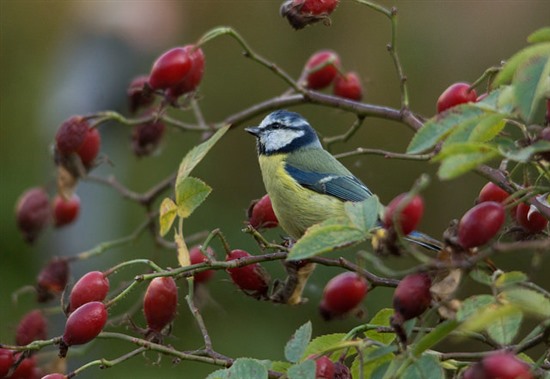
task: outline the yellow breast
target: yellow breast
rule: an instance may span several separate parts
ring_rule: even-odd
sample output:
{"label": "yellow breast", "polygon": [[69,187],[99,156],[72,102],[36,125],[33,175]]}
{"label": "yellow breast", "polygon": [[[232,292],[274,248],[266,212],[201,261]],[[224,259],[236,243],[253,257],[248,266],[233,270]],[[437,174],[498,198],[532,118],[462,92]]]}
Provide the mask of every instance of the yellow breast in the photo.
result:
{"label": "yellow breast", "polygon": [[265,187],[271,199],[273,208],[281,226],[292,238],[297,239],[304,233],[306,229],[329,218],[338,216],[344,213],[344,203],[340,200],[330,196],[317,193],[302,186],[293,179],[285,170],[285,155],[280,154],[266,156],[260,155],[259,160]]}

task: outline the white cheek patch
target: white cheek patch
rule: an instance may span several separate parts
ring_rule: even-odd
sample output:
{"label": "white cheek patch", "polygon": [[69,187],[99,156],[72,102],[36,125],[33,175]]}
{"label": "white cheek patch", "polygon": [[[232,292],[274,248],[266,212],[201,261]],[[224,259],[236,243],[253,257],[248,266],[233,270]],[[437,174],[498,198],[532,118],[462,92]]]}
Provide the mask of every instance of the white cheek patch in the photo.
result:
{"label": "white cheek patch", "polygon": [[303,136],[306,133],[302,130],[286,129],[276,129],[268,132],[262,137],[262,142],[265,147],[267,151],[276,151],[283,148],[291,143],[295,140]]}

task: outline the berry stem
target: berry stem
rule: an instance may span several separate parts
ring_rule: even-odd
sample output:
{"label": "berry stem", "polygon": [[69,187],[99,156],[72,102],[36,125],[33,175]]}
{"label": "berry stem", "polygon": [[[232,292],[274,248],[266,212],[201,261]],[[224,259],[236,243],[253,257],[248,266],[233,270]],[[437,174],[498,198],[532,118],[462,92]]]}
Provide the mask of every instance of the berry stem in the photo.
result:
{"label": "berry stem", "polygon": [[115,359],[109,360],[102,358],[97,360],[91,361],[83,365],[77,369],[67,375],[67,378],[71,378],[81,373],[85,370],[94,366],[99,366],[99,368],[104,369],[112,367],[127,360],[148,350],[146,347],[140,347],[134,350]]}
{"label": "berry stem", "polygon": [[347,142],[359,129],[363,123],[365,116],[358,116],[355,120],[351,127],[343,134],[335,136],[323,138],[328,150],[331,146],[331,145],[337,142]]}
{"label": "berry stem", "polygon": [[128,266],[136,264],[143,264],[147,265],[157,272],[163,272],[164,270],[152,261],[148,259],[133,259],[135,260],[131,260],[123,262],[109,269],[104,272],[104,276],[106,277],[118,271],[122,268]]}

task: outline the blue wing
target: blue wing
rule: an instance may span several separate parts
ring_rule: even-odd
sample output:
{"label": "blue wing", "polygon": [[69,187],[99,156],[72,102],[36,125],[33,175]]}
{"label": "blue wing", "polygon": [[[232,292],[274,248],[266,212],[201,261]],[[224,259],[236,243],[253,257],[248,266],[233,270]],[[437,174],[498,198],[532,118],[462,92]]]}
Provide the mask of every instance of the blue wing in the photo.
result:
{"label": "blue wing", "polygon": [[318,193],[330,195],[345,201],[358,202],[363,200],[372,195],[371,191],[360,181],[352,175],[341,175],[326,173],[311,172],[302,170],[287,163],[285,167],[289,175],[301,185]]}

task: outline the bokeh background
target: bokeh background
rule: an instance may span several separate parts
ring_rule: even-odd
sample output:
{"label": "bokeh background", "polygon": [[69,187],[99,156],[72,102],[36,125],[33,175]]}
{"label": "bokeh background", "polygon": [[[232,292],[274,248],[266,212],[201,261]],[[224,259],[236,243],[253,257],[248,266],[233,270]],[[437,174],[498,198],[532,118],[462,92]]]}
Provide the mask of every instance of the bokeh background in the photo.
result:
{"label": "bokeh background", "polygon": [[[23,294],[15,304],[10,297],[15,290],[33,283],[39,270],[51,257],[71,255],[90,249],[99,243],[126,236],[139,225],[144,215],[142,208],[120,198],[112,189],[93,183],[82,183],[78,189],[83,205],[78,223],[59,230],[48,230],[32,248],[24,244],[14,224],[13,209],[18,196],[28,187],[43,185],[53,194],[55,171],[50,147],[59,124],[69,116],[109,109],[127,113],[125,90],[132,77],[148,71],[154,58],[170,47],[192,43],[212,27],[226,25],[235,28],[257,52],[297,77],[308,57],[321,47],[337,50],[346,69],[357,71],[364,80],[365,102],[390,106],[399,105],[398,83],[391,60],[385,49],[391,32],[386,18],[352,1],[343,1],[332,17],[332,27],[318,25],[296,32],[278,14],[280,1],[167,1],[58,1],[0,0],[0,341],[11,343],[18,318],[36,306],[33,294]],[[436,98],[451,82],[475,80],[487,67],[498,64],[526,45],[527,34],[548,23],[550,1],[382,1],[385,6],[397,5],[400,14],[398,47],[409,84],[412,109],[425,116],[434,114]],[[347,331],[361,321],[354,318],[326,323],[317,314],[317,306],[325,282],[340,271],[319,267],[306,291],[309,303],[293,308],[255,301],[236,290],[224,272],[218,272],[202,296],[203,315],[217,351],[235,357],[248,356],[263,359],[283,359],[284,344],[296,328],[311,318],[315,335]],[[184,225],[188,234],[221,227],[233,247],[258,252],[250,237],[241,232],[248,202],[264,194],[252,138],[238,128],[227,135],[194,173],[215,189],[207,201]],[[448,182],[440,182],[434,177],[435,165],[365,156],[343,161],[386,202],[407,189],[423,171],[432,175],[433,181],[425,193],[426,213],[421,229],[439,237],[452,218],[460,217],[472,204],[485,180],[473,174]],[[236,41],[224,37],[205,45],[206,73],[200,89],[200,105],[207,122],[217,122],[234,113],[285,91],[285,83],[264,68],[243,57]],[[173,172],[186,151],[198,141],[199,135],[170,130],[159,154],[139,160],[131,154],[129,127],[109,123],[99,128],[103,138],[102,153],[111,161],[93,172],[103,176],[112,175],[135,191],[144,191]],[[81,377],[124,378],[174,377],[202,378],[215,367],[186,361],[176,365],[164,356],[159,367],[155,354],[147,354],[100,373],[97,368],[87,370]],[[121,261],[137,258],[151,258],[165,266],[176,266],[175,253],[156,248],[147,236],[133,244],[71,266],[73,280],[89,270],[104,270]],[[335,148],[340,152],[360,146],[403,152],[412,134],[405,126],[382,120],[368,119],[351,143]],[[353,123],[353,115],[317,106],[306,105],[292,108],[306,115],[323,136],[342,133]],[[188,351],[201,347],[202,339],[182,299],[186,292],[183,282],[179,291],[182,301],[173,336],[166,341]],[[132,349],[130,345],[103,340],[69,353],[69,370],[100,357],[112,359]],[[504,268],[527,270],[534,280],[548,288],[548,261],[534,267],[531,255],[504,258],[499,262]],[[367,315],[391,304],[391,290],[375,289],[364,303]],[[122,271],[112,278],[113,287],[133,278],[143,267]],[[50,336],[62,333],[63,316],[53,315],[50,324]],[[137,301],[143,292],[137,291],[127,302],[111,311],[118,315]],[[276,278],[284,276],[279,262],[265,265]],[[175,113],[181,120],[193,121],[193,112]],[[281,230],[271,230],[266,236],[279,240]],[[476,347],[451,344],[444,349],[467,349]],[[133,321],[143,326],[143,319],[139,311]],[[53,362],[54,352],[41,358]],[[221,258],[222,248],[215,244]]]}

